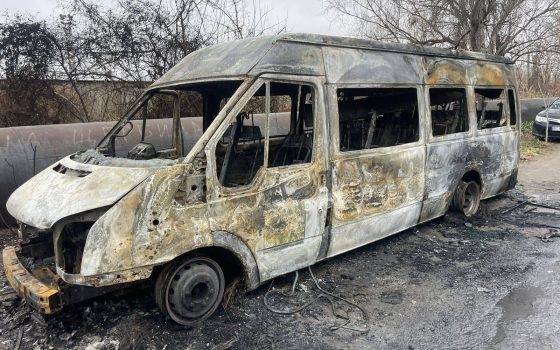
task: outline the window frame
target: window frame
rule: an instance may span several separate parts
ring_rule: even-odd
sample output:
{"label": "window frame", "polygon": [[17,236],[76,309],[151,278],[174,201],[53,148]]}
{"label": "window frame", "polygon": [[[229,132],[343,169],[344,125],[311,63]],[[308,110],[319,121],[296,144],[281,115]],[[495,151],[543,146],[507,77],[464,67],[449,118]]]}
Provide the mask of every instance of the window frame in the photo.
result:
{"label": "window frame", "polygon": [[[518,95],[517,88],[514,86],[510,85],[506,85],[505,88],[508,100],[508,126],[515,130],[519,130],[520,128],[521,120],[521,116],[520,101]],[[509,90],[513,91],[515,102],[514,100],[514,104],[516,111],[516,124],[512,125],[511,122],[511,113],[509,99]]]}
{"label": "window frame", "polygon": [[317,149],[316,133],[318,120],[317,119],[317,107],[318,109],[317,100],[317,91],[318,87],[314,83],[295,80],[288,80],[277,78],[264,77],[264,79],[270,83],[281,83],[299,85],[305,85],[310,86],[313,90],[312,112],[313,114],[313,139],[311,159],[308,163],[293,164],[273,167],[268,168],[269,139],[269,132],[270,118],[268,114],[270,111],[270,99],[267,97],[267,124],[265,140],[266,140],[265,151],[267,154],[266,170],[270,171],[278,169],[280,170],[288,168],[291,169],[298,169],[311,167],[316,162],[317,156],[316,147]]}
{"label": "window frame", "polygon": [[[425,85],[425,89],[427,117],[427,133],[430,142],[434,142],[461,139],[472,136],[473,132],[473,126],[471,106],[470,99],[471,101],[469,86],[467,85],[449,84],[451,85],[439,84],[434,85]],[[431,112],[431,106],[430,89],[463,89],[465,92],[468,130],[460,132],[440,135],[433,135],[433,128]]]}
{"label": "window frame", "polygon": [[[508,85],[473,85],[469,87],[472,89],[472,101],[470,102],[473,112],[474,122],[476,130],[476,135],[483,135],[495,133],[502,133],[510,130],[511,128],[509,118],[510,120],[510,116],[508,98],[507,93]],[[505,104],[506,118],[507,122],[506,125],[492,128],[480,129],[478,127],[478,120],[476,106],[476,89],[488,89],[486,90],[495,89],[501,89],[504,93]]]}
{"label": "window frame", "polygon": [[[318,94],[318,87],[316,83],[302,79],[294,80],[288,78],[284,76],[275,76],[267,74],[256,78],[244,93],[227,112],[227,114],[210,138],[204,149],[206,154],[207,162],[206,178],[210,180],[209,185],[212,184],[213,190],[208,186],[210,199],[213,197],[212,192],[219,198],[234,195],[241,195],[251,191],[261,186],[267,173],[272,172],[276,173],[285,169],[295,170],[296,169],[303,169],[312,167],[317,160],[317,146],[318,114],[317,110],[318,104],[317,98]],[[270,119],[269,115],[270,111],[270,83],[283,83],[310,86],[313,90],[314,95],[313,104],[313,115],[314,131],[312,151],[312,156],[309,163],[295,164],[269,168],[269,127]],[[217,146],[222,136],[236,117],[249,101],[262,86],[265,86],[266,96],[265,102],[266,126],[264,134],[265,139],[263,164],[255,174],[251,182],[247,185],[235,187],[226,187],[219,180],[217,172],[217,164],[215,154]]]}
{"label": "window frame", "polygon": [[[422,85],[416,84],[365,84],[345,83],[343,84],[326,84],[327,90],[327,95],[330,101],[327,107],[331,116],[329,119],[330,125],[330,133],[331,139],[334,145],[331,149],[333,155],[333,159],[342,159],[355,158],[366,155],[379,155],[397,152],[424,145],[424,121],[423,111],[425,107]],[[418,108],[418,119],[419,125],[418,140],[413,142],[399,145],[366,149],[347,151],[341,151],[340,146],[340,134],[339,113],[337,91],[340,89],[415,89],[416,93]]]}

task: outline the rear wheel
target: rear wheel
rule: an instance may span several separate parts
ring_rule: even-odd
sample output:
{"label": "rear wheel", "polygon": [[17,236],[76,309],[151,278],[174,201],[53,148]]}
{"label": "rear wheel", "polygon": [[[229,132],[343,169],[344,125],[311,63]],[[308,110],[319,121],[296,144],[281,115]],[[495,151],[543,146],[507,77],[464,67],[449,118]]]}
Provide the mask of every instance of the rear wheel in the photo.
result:
{"label": "rear wheel", "polygon": [[474,181],[465,182],[461,180],[455,191],[452,204],[453,209],[463,214],[468,217],[474,215],[478,210],[481,196],[480,191],[480,187],[478,183]]}
{"label": "rear wheel", "polygon": [[156,282],[155,291],[156,301],[163,312],[176,322],[183,325],[194,325],[208,318],[214,313],[222,301],[225,285],[224,275],[220,266],[214,260],[204,257],[191,256],[174,263],[168,264],[161,272]]}

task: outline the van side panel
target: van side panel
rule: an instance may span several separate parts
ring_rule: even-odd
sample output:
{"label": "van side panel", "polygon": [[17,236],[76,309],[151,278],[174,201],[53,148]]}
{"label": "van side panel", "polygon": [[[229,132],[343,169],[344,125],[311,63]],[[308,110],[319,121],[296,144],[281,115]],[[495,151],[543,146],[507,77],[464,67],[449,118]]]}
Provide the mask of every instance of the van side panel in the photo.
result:
{"label": "van side panel", "polygon": [[507,127],[501,132],[479,135],[475,139],[480,148],[484,146],[487,150],[486,154],[481,157],[482,165],[482,179],[483,183],[482,196],[482,200],[494,196],[507,190],[510,182],[510,178],[517,169],[519,154],[517,148],[517,144],[516,133]]}
{"label": "van side panel", "polygon": [[[470,171],[475,171],[480,175],[482,182],[482,199],[487,198],[503,192],[509,187],[511,175],[515,174],[518,164],[519,153],[516,127],[507,126],[494,129],[477,130],[477,120],[474,99],[474,86],[485,87],[504,88],[509,85],[515,85],[515,81],[513,68],[500,63],[465,60],[441,59],[426,56],[423,60],[426,74],[426,97],[430,87],[445,86],[462,87],[466,89],[469,102],[469,132],[436,137],[428,136],[427,141],[426,184],[422,212],[420,222],[424,222],[445,214],[448,209],[455,189],[464,174]],[[428,135],[432,134],[431,116],[428,108],[426,115],[427,117]]]}
{"label": "van side panel", "polygon": [[466,60],[459,60],[446,58],[426,57],[422,57],[421,60],[423,68],[424,74],[423,84],[432,85],[495,86],[514,85],[515,78],[513,68],[500,63],[482,61]]}
{"label": "van side panel", "polygon": [[426,178],[424,200],[420,222],[424,222],[445,214],[453,197],[453,193],[463,175],[470,169],[477,169],[478,165],[475,147],[469,140],[469,136],[452,140],[442,140],[439,142],[428,143],[427,148]]}
{"label": "van side panel", "polygon": [[448,209],[455,189],[464,174],[470,171],[475,171],[481,176],[482,184],[482,199],[488,198],[503,192],[508,189],[511,176],[515,174],[518,164],[518,156],[516,136],[515,131],[511,131],[508,126],[500,132],[488,133],[484,135],[467,137],[451,141],[447,140],[432,141],[427,145],[426,183],[423,208],[420,222],[424,222],[445,214]]}
{"label": "van side panel", "polygon": [[390,148],[381,154],[377,153],[364,154],[357,157],[342,157],[333,161],[333,202],[332,235],[328,256],[333,256],[379,239],[413,226],[417,224],[421,209],[422,197],[424,190],[424,173],[425,149],[423,145],[403,149],[399,146]]}

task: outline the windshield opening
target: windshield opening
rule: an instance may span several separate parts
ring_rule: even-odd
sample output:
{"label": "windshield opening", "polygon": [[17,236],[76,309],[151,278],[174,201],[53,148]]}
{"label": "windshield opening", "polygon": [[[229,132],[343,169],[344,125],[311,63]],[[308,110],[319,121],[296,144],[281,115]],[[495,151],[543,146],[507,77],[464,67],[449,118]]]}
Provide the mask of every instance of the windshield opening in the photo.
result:
{"label": "windshield opening", "polygon": [[556,109],[554,110],[560,109],[560,99],[557,99],[553,101],[548,108],[551,109]]}
{"label": "windshield opening", "polygon": [[180,160],[188,154],[226,103],[238,89],[243,81],[238,80],[232,81],[216,81],[178,86],[150,91],[138,101],[128,114],[124,116],[99,144],[97,148],[105,157],[125,158],[132,160],[149,160],[153,159],[168,160]]}

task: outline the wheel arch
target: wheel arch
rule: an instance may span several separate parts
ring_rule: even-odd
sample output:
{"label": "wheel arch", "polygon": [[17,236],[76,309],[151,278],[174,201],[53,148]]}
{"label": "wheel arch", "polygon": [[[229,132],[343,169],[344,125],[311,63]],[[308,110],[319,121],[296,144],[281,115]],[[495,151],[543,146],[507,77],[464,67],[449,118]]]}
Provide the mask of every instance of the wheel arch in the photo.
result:
{"label": "wheel arch", "polygon": [[461,179],[462,180],[466,182],[474,181],[477,182],[480,188],[481,194],[483,190],[483,184],[481,175],[479,170],[477,169],[467,169]]}
{"label": "wheel arch", "polygon": [[190,254],[197,254],[213,258],[222,268],[224,275],[238,272],[242,275],[247,292],[253,290],[260,285],[260,279],[256,260],[248,246],[237,236],[229,232],[221,231],[214,231],[209,234],[213,237],[211,245],[203,246],[186,252],[176,257],[165,264],[172,263]]}
{"label": "wheel arch", "polygon": [[480,189],[481,195],[483,190],[483,184],[481,175],[479,169],[473,167],[464,169],[463,175],[459,178],[457,177],[454,183],[450,185],[449,189],[451,194],[452,195],[448,198],[446,206],[449,211],[453,206],[453,200],[454,194],[457,188],[461,183],[461,181],[469,182],[470,181],[474,181],[478,183]]}
{"label": "wheel arch", "polygon": [[[458,182],[451,198],[449,207],[456,211],[462,212],[465,216],[469,217],[475,214],[478,210],[479,205],[482,194],[483,188],[482,179],[480,174],[478,170],[474,169],[471,169],[466,171]],[[465,197],[464,193],[469,183],[473,183],[472,182],[476,183],[478,186],[476,198],[476,204],[470,204],[466,212],[464,207],[465,201]],[[474,209],[470,209],[472,206]]]}
{"label": "wheel arch", "polygon": [[236,235],[229,232],[221,231],[215,231],[211,233],[213,237],[213,246],[208,248],[222,249],[233,255],[236,259],[242,269],[243,275],[247,290],[252,290],[256,288],[260,285],[260,280],[258,266],[255,257],[243,240]]}

